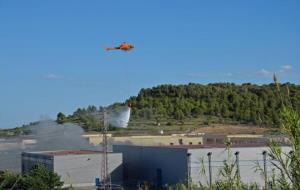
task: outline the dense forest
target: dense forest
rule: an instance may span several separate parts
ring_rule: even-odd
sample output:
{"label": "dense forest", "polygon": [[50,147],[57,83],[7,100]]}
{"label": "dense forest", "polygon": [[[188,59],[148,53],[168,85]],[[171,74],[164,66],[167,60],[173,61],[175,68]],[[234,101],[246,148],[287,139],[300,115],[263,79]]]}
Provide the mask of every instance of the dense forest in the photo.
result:
{"label": "dense forest", "polygon": [[[287,104],[291,104],[296,111],[300,111],[300,86],[288,83],[280,84],[277,89],[275,84],[261,85],[257,85],[248,83],[239,85],[232,83],[215,83],[206,85],[190,83],[186,85],[161,85],[153,88],[141,89],[138,95],[134,97],[130,97],[124,104],[129,102],[133,105],[131,119],[157,119],[166,118],[181,121],[202,116],[212,116],[234,121],[239,123],[243,123],[271,127],[277,127],[279,123],[279,112],[283,103]],[[98,110],[96,106],[90,106],[87,108],[79,108],[71,116],[66,116],[59,112],[57,120],[59,123],[68,122],[75,122],[81,124],[87,131],[95,127],[95,121],[90,114]],[[117,106],[121,104],[115,104],[111,106]]]}

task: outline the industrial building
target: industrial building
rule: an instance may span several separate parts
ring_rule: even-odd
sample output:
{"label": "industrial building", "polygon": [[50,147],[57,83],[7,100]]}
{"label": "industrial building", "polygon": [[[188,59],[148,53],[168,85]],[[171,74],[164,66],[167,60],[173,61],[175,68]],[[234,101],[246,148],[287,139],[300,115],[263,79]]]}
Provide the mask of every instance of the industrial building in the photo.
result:
{"label": "industrial building", "polygon": [[[134,185],[140,183],[147,182],[150,186],[158,188],[163,186],[175,184],[179,182],[185,182],[190,179],[191,184],[198,185],[208,185],[208,158],[207,153],[211,153],[212,182],[216,181],[219,177],[219,171],[223,166],[223,162],[227,157],[227,153],[224,149],[224,147],[207,147],[202,145],[160,146],[146,146],[124,145],[115,145],[113,148],[114,152],[118,152],[123,154],[124,183],[128,185]],[[257,165],[257,162],[262,165],[262,152],[268,148],[266,147],[251,147],[239,146],[231,149],[233,158],[232,157],[233,162],[235,160],[234,153],[238,151],[239,152],[240,174],[242,181],[246,183],[256,182],[260,185],[265,184],[259,172],[254,171]],[[205,175],[200,174],[203,167],[206,171]],[[271,164],[268,164],[268,170],[271,174]],[[284,147],[284,150],[288,151],[289,147]]]}
{"label": "industrial building", "polygon": [[[216,144],[212,145],[186,145],[153,146],[131,145],[113,145],[113,152],[108,152],[108,171],[111,175],[111,183],[121,185],[126,189],[131,187],[136,188],[138,184],[146,184],[150,186],[154,189],[159,189],[168,185],[173,185],[179,182],[189,182],[194,185],[208,185],[210,180],[209,177],[209,164],[211,169],[212,183],[220,179],[219,171],[223,168],[223,161],[228,159],[228,153],[223,145]],[[95,186],[95,179],[100,178],[102,170],[101,164],[103,160],[103,152],[87,150],[67,150],[63,151],[22,152],[22,172],[27,173],[35,164],[42,164],[49,170],[57,173],[66,186],[80,187]],[[257,163],[263,167],[263,157],[262,152],[267,150],[268,148],[264,146],[251,144],[246,145],[245,144],[234,145],[230,150],[231,163],[237,163],[235,155],[238,151],[239,159],[239,168],[241,180],[246,183],[256,183],[262,187],[264,184],[264,180],[259,172],[255,171]],[[272,163],[266,163],[267,171],[271,176],[272,170]],[[283,152],[289,152],[291,147],[283,147]],[[211,161],[209,162],[208,155],[210,155]],[[201,174],[204,168],[206,172]]]}
{"label": "industrial building", "polygon": [[[55,172],[59,175],[66,186],[80,187],[87,186],[95,186],[95,179],[100,178],[101,174],[101,164],[103,153],[98,151],[84,150],[65,150],[61,151],[52,151],[30,152],[22,152],[22,173],[25,173],[31,170],[32,167],[37,164],[42,164],[51,171]],[[115,184],[122,184],[122,178],[123,174],[122,165],[122,153],[108,153],[108,171],[111,175],[111,182]]]}
{"label": "industrial building", "polygon": [[[123,144],[130,145],[153,146],[157,146],[180,145],[223,145],[228,139],[234,145],[250,145],[248,144],[264,146],[272,139],[282,144],[288,144],[286,137],[278,136],[275,137],[269,136],[250,134],[238,134],[234,135],[216,134],[208,134],[200,133],[194,134],[188,133],[190,134],[182,134],[160,135],[146,135],[124,136],[114,136],[111,134],[107,134],[109,144]],[[94,145],[98,145],[102,143],[102,134],[90,133],[92,134],[85,134],[81,136],[85,138],[89,141],[89,143]]]}

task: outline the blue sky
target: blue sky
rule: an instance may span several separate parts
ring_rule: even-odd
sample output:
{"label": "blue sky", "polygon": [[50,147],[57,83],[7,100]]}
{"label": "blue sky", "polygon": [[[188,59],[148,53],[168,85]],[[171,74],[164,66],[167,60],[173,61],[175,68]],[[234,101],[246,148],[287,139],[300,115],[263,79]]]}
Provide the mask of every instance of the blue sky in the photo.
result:
{"label": "blue sky", "polygon": [[[260,84],[270,83],[272,73],[276,72],[280,81],[300,84],[300,1],[294,0],[284,1],[280,0],[222,1],[188,1],[166,0],[136,1],[62,0],[0,0],[0,82],[1,86],[0,101],[0,128],[11,128],[46,116],[54,118],[59,111],[69,114],[79,107],[84,107],[90,104],[97,105],[108,105],[117,101],[124,101],[128,96],[137,94],[139,89],[167,83],[175,84],[190,83],[232,82],[241,83],[248,82]],[[103,48],[117,45],[125,41],[134,44],[136,48],[130,52],[105,52]]]}

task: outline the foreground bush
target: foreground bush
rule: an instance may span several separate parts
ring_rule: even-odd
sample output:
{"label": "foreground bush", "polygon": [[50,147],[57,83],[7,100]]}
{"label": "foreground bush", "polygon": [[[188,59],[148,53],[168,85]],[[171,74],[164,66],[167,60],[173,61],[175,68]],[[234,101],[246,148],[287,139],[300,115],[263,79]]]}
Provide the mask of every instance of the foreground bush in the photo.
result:
{"label": "foreground bush", "polygon": [[5,189],[14,190],[53,190],[62,189],[63,184],[64,183],[60,181],[60,177],[55,173],[48,170],[42,165],[37,165],[32,168],[32,169],[28,174],[22,175],[17,174],[12,172],[6,171],[0,173],[0,190],[7,190]]}

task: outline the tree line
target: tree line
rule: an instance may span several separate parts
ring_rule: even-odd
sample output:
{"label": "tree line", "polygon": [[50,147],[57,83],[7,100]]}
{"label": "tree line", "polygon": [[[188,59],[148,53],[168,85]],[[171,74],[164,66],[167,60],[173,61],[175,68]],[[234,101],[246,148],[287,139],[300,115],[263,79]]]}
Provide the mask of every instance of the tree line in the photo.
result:
{"label": "tree line", "polygon": [[[230,119],[242,123],[249,123],[257,125],[274,126],[278,126],[279,122],[279,112],[282,108],[283,103],[285,104],[289,103],[295,110],[300,111],[300,86],[298,85],[287,83],[280,85],[281,91],[286,93],[282,93],[280,98],[274,87],[275,84],[261,85],[257,85],[248,83],[239,85],[232,83],[215,83],[206,85],[190,83],[186,85],[161,85],[153,88],[141,89],[138,96],[129,98],[133,105],[132,113],[132,117],[137,118],[145,118],[149,119],[160,116],[161,117],[173,118],[178,120],[207,115]],[[281,98],[285,102],[281,103]]]}

